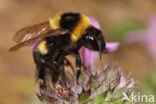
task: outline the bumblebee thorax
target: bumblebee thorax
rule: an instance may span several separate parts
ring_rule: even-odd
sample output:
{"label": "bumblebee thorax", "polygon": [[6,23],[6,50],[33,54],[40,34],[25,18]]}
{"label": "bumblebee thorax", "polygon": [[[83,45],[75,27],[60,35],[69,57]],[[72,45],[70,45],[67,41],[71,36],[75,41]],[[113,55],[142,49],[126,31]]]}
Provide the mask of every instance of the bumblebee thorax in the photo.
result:
{"label": "bumblebee thorax", "polygon": [[81,15],[81,18],[79,22],[75,28],[74,28],[72,33],[71,36],[71,40],[75,42],[76,41],[80,39],[84,33],[86,29],[90,26],[90,22],[87,16],[83,15]]}
{"label": "bumblebee thorax", "polygon": [[71,31],[72,32],[71,36],[71,40],[74,42],[75,42],[81,38],[85,31],[90,25],[90,22],[87,16],[77,13],[66,13],[62,14],[58,14],[49,20],[50,22],[51,27],[55,29],[60,28],[67,29]]}

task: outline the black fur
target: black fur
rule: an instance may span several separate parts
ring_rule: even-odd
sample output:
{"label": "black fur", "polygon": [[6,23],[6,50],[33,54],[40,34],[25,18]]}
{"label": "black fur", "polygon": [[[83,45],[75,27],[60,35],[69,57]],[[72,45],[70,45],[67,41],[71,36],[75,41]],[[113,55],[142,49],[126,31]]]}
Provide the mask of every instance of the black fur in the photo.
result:
{"label": "black fur", "polygon": [[60,27],[66,29],[73,30],[74,27],[79,23],[80,19],[80,14],[78,13],[65,13],[63,14],[62,14],[60,22]]}
{"label": "black fur", "polygon": [[59,76],[57,75],[62,74],[61,77],[64,77],[64,56],[71,54],[77,57],[77,63],[80,64],[79,67],[81,66],[81,62],[79,54],[79,52],[78,52],[81,46],[82,46],[81,43],[77,43],[73,42],[72,41],[70,38],[70,34],[66,34],[62,36],[60,36],[47,38],[43,39],[47,42],[48,53],[45,55],[40,54],[40,52],[36,51],[34,51],[34,59],[37,66],[38,75],[37,73],[38,80],[39,79],[46,80],[45,76],[48,74],[49,74],[47,70],[50,70],[51,74],[52,81],[55,83],[57,80]]}
{"label": "black fur", "polygon": [[[64,64],[65,56],[68,55],[74,55],[76,58],[76,67],[80,68],[79,69],[77,72],[77,79],[79,79],[81,67],[81,59],[79,53],[79,49],[80,49],[82,45],[90,49],[95,50],[102,52],[106,51],[105,50],[105,42],[101,31],[91,26],[87,28],[85,33],[77,42],[73,42],[71,39],[71,33],[67,33],[67,34],[49,37],[44,38],[44,39],[47,43],[47,45],[48,53],[45,55],[40,54],[40,52],[35,50],[34,50],[33,54],[34,56],[34,60],[36,64],[37,68],[37,78],[40,79],[41,79],[46,82],[46,76],[49,75],[51,76],[52,82],[56,83],[59,77],[59,76],[64,78]],[[66,13],[62,15],[60,23],[62,28],[65,28],[71,30],[77,25],[80,20],[80,14],[76,13]]]}
{"label": "black fur", "polygon": [[[86,29],[86,33],[84,34],[82,38],[84,39],[83,42],[84,46],[85,46],[90,49],[99,51],[104,52],[105,50],[105,43],[102,33],[99,29],[94,28],[94,27],[91,26]],[[101,48],[101,50],[98,49]]]}

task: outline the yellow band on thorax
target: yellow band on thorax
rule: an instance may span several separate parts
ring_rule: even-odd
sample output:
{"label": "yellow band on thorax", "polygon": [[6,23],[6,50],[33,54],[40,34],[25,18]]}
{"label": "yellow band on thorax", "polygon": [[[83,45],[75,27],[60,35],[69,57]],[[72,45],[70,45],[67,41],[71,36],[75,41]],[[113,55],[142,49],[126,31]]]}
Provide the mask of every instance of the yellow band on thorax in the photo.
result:
{"label": "yellow band on thorax", "polygon": [[[90,24],[90,21],[88,17],[84,15],[80,15],[80,21],[79,22],[74,28],[71,35],[71,39],[74,43],[75,42],[79,39],[80,39],[82,35],[83,35],[86,29],[86,27],[87,29]],[[51,28],[55,29],[60,28],[60,22],[62,13],[60,13],[55,16],[49,19],[49,21]]]}
{"label": "yellow band on thorax", "polygon": [[74,29],[72,34],[71,35],[71,39],[74,43],[75,42],[79,39],[81,38],[81,37],[84,33],[86,29],[86,27],[87,29],[90,24],[90,22],[87,16],[83,15],[81,15],[80,20],[76,27]]}
{"label": "yellow band on thorax", "polygon": [[60,14],[57,14],[53,17],[49,19],[49,21],[51,28],[55,29],[60,28],[60,21],[62,13],[58,13]]}

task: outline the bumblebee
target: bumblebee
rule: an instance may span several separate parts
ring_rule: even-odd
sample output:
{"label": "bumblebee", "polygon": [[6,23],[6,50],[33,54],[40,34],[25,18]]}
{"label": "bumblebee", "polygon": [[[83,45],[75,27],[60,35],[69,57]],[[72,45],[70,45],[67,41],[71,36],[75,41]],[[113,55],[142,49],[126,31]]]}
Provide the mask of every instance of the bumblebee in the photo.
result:
{"label": "bumblebee", "polygon": [[90,49],[98,51],[101,53],[105,52],[105,43],[102,31],[92,26],[88,17],[82,14],[78,13],[61,13],[49,19],[49,21],[45,22],[35,25],[26,27],[18,31],[13,38],[17,44],[9,50],[11,51],[15,51],[24,46],[31,45],[36,41],[37,41],[37,45],[35,47],[33,51],[34,62],[36,63],[37,73],[37,79],[42,79],[40,80],[46,81],[47,80],[47,76],[50,76],[52,82],[57,82],[59,75],[64,77],[64,64],[65,56],[68,55],[74,55],[76,58],[76,65],[77,69],[76,78],[78,79],[80,75],[81,67],[81,60],[79,52],[79,48],[80,49],[82,45]]}

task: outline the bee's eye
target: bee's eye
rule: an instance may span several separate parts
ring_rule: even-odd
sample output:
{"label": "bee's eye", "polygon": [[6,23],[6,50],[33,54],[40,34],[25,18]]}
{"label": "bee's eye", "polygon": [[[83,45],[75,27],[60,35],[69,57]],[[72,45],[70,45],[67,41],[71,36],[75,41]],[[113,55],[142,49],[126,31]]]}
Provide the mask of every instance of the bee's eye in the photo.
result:
{"label": "bee's eye", "polygon": [[90,36],[86,36],[87,41],[88,40],[92,40],[93,42],[94,38],[95,37]]}

